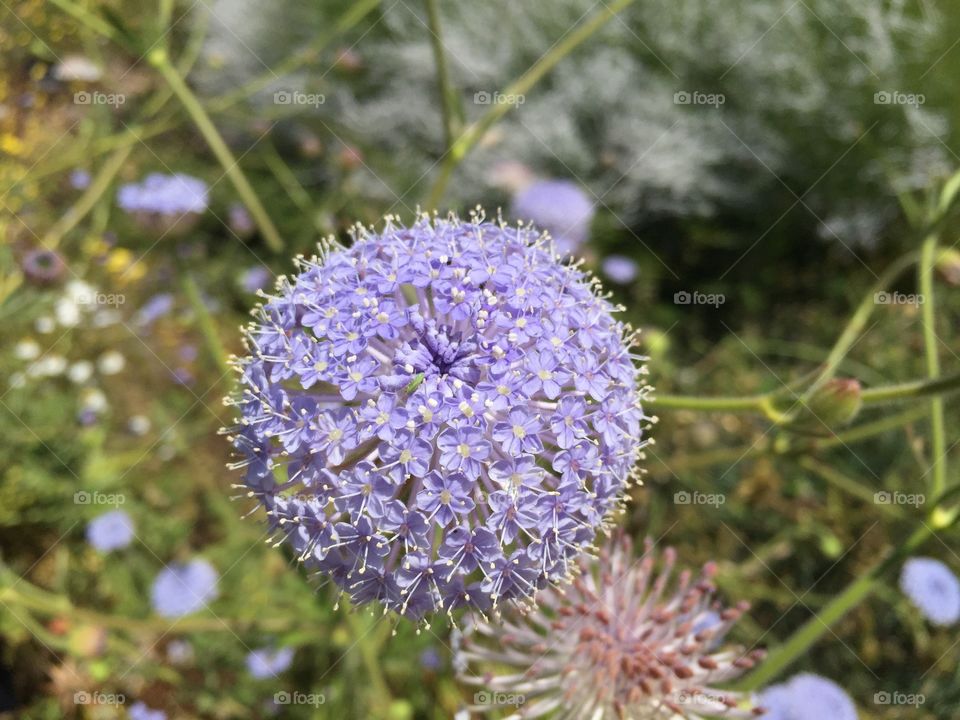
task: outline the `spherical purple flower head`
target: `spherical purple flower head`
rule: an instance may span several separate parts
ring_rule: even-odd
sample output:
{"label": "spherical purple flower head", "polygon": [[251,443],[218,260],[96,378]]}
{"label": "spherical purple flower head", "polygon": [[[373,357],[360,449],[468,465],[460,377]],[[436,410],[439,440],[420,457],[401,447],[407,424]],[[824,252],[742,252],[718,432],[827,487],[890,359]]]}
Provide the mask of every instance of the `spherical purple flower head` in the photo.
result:
{"label": "spherical purple flower head", "polygon": [[59,254],[51,250],[39,248],[26,252],[21,261],[21,268],[27,279],[38,285],[48,285],[58,282],[65,274],[66,266]]}
{"label": "spherical purple flower head", "polygon": [[960,581],[952,571],[943,563],[935,559],[926,557],[916,557],[907,560],[903,566],[900,578],[900,587],[913,603],[931,623],[944,626],[951,625],[960,620]]}
{"label": "spherical purple flower head", "polygon": [[247,656],[246,661],[247,670],[255,679],[263,679],[275,677],[290,667],[294,654],[294,649],[287,647],[278,649],[264,648],[250,652]]}
{"label": "spherical purple flower head", "polygon": [[232,402],[240,408],[242,423],[234,436],[250,496],[258,499],[301,559],[328,576],[358,604],[376,601],[412,619],[465,605],[487,611],[506,599],[529,597],[540,587],[566,576],[572,559],[591,544],[598,528],[617,507],[641,449],[640,370],[633,364],[628,329],[612,318],[613,306],[594,293],[596,283],[579,269],[559,263],[548,241],[531,230],[472,220],[423,218],[410,228],[388,225],[379,235],[358,228],[351,248],[327,247],[322,260],[300,261],[300,275],[281,280],[246,332],[249,355],[240,361],[243,390]]}
{"label": "spherical purple flower head", "polygon": [[558,253],[562,256],[576,253],[577,249],[587,240],[595,210],[595,205],[577,183],[566,180],[538,180],[521,189],[514,197],[512,207],[512,215],[517,219],[531,222],[536,226],[550,233],[555,242]]}
{"label": "spherical purple flower head", "polygon": [[166,617],[178,617],[192,613],[204,607],[218,596],[217,585],[220,576],[210,563],[202,559],[195,559],[185,564],[172,564],[160,572],[154,581],[151,592],[151,600],[154,610],[159,614]]}
{"label": "spherical purple flower head", "polygon": [[129,708],[129,716],[130,720],[167,720],[167,714],[163,710],[151,708],[142,702],[138,701]]}
{"label": "spherical purple flower head", "polygon": [[[745,603],[722,610],[713,599],[715,566],[709,562],[697,577],[687,569],[674,576],[675,554],[671,548],[661,553],[661,565],[648,539],[642,559],[634,557],[630,538],[619,536],[602,549],[598,559],[581,559],[582,574],[570,588],[544,590],[530,612],[518,607],[503,612],[501,624],[471,614],[463,634],[456,638],[456,664],[461,682],[481,688],[489,697],[522,702],[514,718],[538,718],[563,708],[560,718],[672,720],[716,715],[731,719],[756,715],[748,696],[715,688],[754,666],[762,651],[744,654],[732,648],[714,649],[749,606]],[[697,631],[698,624],[713,612],[719,613],[720,623]],[[479,713],[500,711],[494,702],[470,708]]]}
{"label": "spherical purple flower head", "polygon": [[832,681],[814,674],[804,673],[795,676],[786,683],[769,687],[759,694],[759,703],[767,711],[762,717],[767,720],[856,720],[858,716],[854,703],[842,688]]}
{"label": "spherical purple flower head", "polygon": [[626,285],[632,283],[637,277],[639,270],[637,263],[630,258],[619,255],[609,255],[603,260],[602,267],[603,272],[610,280],[621,285]]}
{"label": "spherical purple flower head", "polygon": [[127,547],[134,537],[134,528],[132,520],[127,513],[121,510],[115,510],[103,514],[95,518],[87,525],[86,534],[88,543],[97,550],[106,552]]}

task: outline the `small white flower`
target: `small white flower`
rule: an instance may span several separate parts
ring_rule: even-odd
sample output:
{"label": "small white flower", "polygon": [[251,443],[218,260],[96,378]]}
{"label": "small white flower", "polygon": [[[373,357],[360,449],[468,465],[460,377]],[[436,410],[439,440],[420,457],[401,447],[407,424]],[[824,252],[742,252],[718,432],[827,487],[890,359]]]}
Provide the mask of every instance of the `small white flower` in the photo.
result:
{"label": "small white flower", "polygon": [[35,322],[35,327],[36,331],[42,334],[48,334],[54,331],[56,324],[52,317],[46,316],[41,316]]}
{"label": "small white flower", "polygon": [[108,403],[105,395],[98,389],[89,389],[83,395],[81,399],[81,405],[82,409],[96,413],[102,412],[108,408]]}
{"label": "small white flower", "polygon": [[30,377],[52,377],[61,375],[67,369],[67,361],[64,357],[57,355],[48,355],[35,362],[27,368],[27,375]]}
{"label": "small white flower", "polygon": [[100,373],[104,375],[113,375],[122,371],[126,364],[124,356],[120,353],[116,351],[107,351],[100,356],[97,362],[97,366]]}
{"label": "small white flower", "polygon": [[88,361],[78,361],[70,366],[67,376],[70,381],[76,384],[82,384],[89,380],[93,373],[93,364]]}
{"label": "small white flower", "polygon": [[128,421],[128,428],[131,433],[138,436],[143,436],[150,430],[152,425],[150,419],[143,415],[134,415]]}
{"label": "small white flower", "polygon": [[76,327],[79,323],[80,319],[80,309],[77,303],[69,298],[62,298],[57,301],[54,309],[54,313],[57,323],[63,327],[68,328]]}
{"label": "small white flower", "polygon": [[14,350],[14,354],[17,359],[24,360],[32,360],[37,358],[40,354],[40,347],[36,342],[31,339],[26,339],[16,343]]}

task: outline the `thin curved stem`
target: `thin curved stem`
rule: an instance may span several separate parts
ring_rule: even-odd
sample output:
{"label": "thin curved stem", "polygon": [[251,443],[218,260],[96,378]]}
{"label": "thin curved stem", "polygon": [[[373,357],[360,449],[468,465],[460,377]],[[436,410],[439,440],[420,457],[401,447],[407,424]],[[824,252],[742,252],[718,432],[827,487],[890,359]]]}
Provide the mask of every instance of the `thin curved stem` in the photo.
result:
{"label": "thin curved stem", "polygon": [[441,108],[444,138],[444,152],[451,151],[454,139],[459,131],[461,120],[458,110],[457,95],[451,81],[442,39],[439,11],[437,0],[425,0],[428,19],[428,28],[436,67],[437,85]]}
{"label": "thin curved stem", "polygon": [[[506,96],[523,96],[563,59],[631,4],[635,0],[616,0],[603,5],[603,10],[597,13],[558,42],[520,77],[505,88],[502,94]],[[428,195],[426,205],[428,210],[438,208],[453,172],[466,156],[496,122],[511,109],[512,104],[496,102],[491,104],[490,108],[475,122],[468,125],[452,144],[444,157],[439,174]]]}

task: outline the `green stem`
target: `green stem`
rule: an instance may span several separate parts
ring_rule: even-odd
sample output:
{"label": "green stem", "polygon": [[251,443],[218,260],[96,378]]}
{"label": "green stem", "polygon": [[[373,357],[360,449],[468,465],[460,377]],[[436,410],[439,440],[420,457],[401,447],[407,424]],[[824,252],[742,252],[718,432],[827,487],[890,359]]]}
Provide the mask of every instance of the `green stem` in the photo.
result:
{"label": "green stem", "polygon": [[436,68],[438,92],[440,98],[444,138],[444,151],[448,153],[452,148],[454,140],[460,128],[460,115],[457,108],[457,96],[450,79],[446,56],[442,40],[439,10],[437,0],[426,0],[426,4],[428,19],[428,27]]}
{"label": "green stem", "polygon": [[165,50],[158,48],[148,54],[148,62],[158,70],[180,101],[217,158],[259,228],[268,247],[275,252],[281,252],[284,246],[280,235],[235,158],[201,104],[172,64]]}
{"label": "green stem", "polygon": [[386,709],[390,706],[391,692],[383,674],[383,666],[380,660],[378,648],[372,635],[372,630],[351,605],[345,603],[344,608],[352,636],[356,639],[366,674],[366,680],[372,685],[372,704],[383,712],[379,715],[386,716]]}
{"label": "green stem", "polygon": [[736,689],[743,691],[752,691],[764,686],[778,676],[782,671],[810,649],[820,637],[849,612],[870,596],[888,571],[897,566],[901,560],[921,546],[934,534],[938,526],[927,523],[915,531],[909,538],[850,584],[788,638],[786,642],[773,649],[759,666],[736,685]]}
{"label": "green stem", "polygon": [[[772,403],[779,393],[766,393],[752,396],[720,396],[706,397],[675,395],[657,395],[646,398],[646,404],[653,408],[697,410],[709,412],[737,412],[741,411],[760,412],[770,417],[772,412]],[[952,375],[864,389],[861,394],[861,399],[864,405],[878,405],[893,402],[926,398],[932,395],[939,395],[960,390],[960,372]]]}
{"label": "green stem", "polygon": [[[506,87],[502,94],[508,96],[524,95],[532,89],[539,80],[582,43],[588,39],[635,0],[616,0],[603,5],[603,10],[597,13],[558,42],[519,78]],[[445,156],[438,176],[431,189],[426,202],[427,210],[437,208],[442,200],[445,190],[454,170],[486,133],[512,106],[506,103],[494,103],[477,121],[467,126],[452,144],[449,151]]]}
{"label": "green stem", "polygon": [[118,148],[105,163],[96,177],[87,189],[50,229],[45,235],[41,244],[48,249],[56,249],[63,238],[67,234],[92,210],[98,201],[110,186],[122,166],[132,151],[132,145]]}
{"label": "green stem", "polygon": [[[923,242],[919,270],[919,289],[922,299],[921,313],[923,328],[923,337],[928,377],[935,382],[940,374],[940,365],[937,345],[935,303],[933,280],[934,267],[936,262],[938,240],[936,234],[932,234]],[[938,496],[945,490],[947,481],[946,437],[945,433],[944,404],[942,397],[935,397],[930,401],[932,441],[931,448],[932,456],[931,461],[932,465],[930,495]]]}
{"label": "green stem", "polygon": [[217,368],[223,375],[233,375],[233,369],[228,359],[228,355],[223,346],[209,310],[203,302],[196,281],[188,271],[184,270],[181,273],[181,281],[182,287],[195,316],[208,351]]}

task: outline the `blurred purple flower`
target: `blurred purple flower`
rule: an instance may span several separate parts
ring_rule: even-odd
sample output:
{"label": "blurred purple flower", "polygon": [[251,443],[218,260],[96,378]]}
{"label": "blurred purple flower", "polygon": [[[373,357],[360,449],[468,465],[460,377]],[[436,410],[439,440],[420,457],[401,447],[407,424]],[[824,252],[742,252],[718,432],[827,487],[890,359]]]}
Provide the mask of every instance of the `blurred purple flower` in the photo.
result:
{"label": "blurred purple flower", "polygon": [[127,547],[134,537],[134,528],[132,520],[126,512],[121,510],[114,510],[103,514],[95,518],[88,523],[86,531],[87,540],[90,545],[101,552],[106,552]]}
{"label": "blurred purple flower", "polygon": [[[333,579],[358,604],[375,601],[412,618],[465,606],[489,610],[503,600],[525,597],[569,575],[573,559],[590,546],[601,523],[617,506],[636,468],[645,417],[639,403],[640,373],[630,349],[632,334],[613,318],[613,305],[596,295],[589,274],[559,262],[536,230],[452,219],[422,220],[409,229],[389,224],[380,235],[360,231],[350,248],[323,247],[323,260],[299,261],[300,274],[284,281],[257,311],[246,336],[250,355],[241,361],[242,393],[232,398],[243,419],[232,438],[249,488],[304,562]],[[582,397],[574,374],[588,378],[590,395]]]}
{"label": "blurred purple flower", "polygon": [[135,324],[142,328],[148,327],[160,318],[165,316],[170,313],[174,306],[175,300],[173,295],[169,293],[159,293],[148,299],[140,308],[134,318]]}
{"label": "blurred purple flower", "polygon": [[759,693],[758,704],[768,711],[762,717],[766,720],[846,720],[857,720],[858,715],[854,703],[843,689],[831,680],[814,674],[804,673],[795,676],[785,683],[771,686]]}
{"label": "blurred purple flower", "polygon": [[22,258],[21,265],[24,275],[31,281],[40,285],[52,284],[60,280],[65,274],[66,266],[60,255],[54,251],[40,248],[28,250]]}
{"label": "blurred purple flower", "polygon": [[212,565],[204,559],[195,559],[183,564],[172,564],[161,571],[153,582],[151,593],[151,600],[154,610],[159,614],[166,617],[178,617],[198,611],[218,596],[218,586],[219,575]]}
{"label": "blurred purple flower", "polygon": [[581,245],[587,240],[595,210],[595,205],[581,187],[572,181],[556,179],[535,181],[522,189],[514,196],[511,213],[516,219],[531,222],[536,226],[551,233],[559,256],[575,254]]}
{"label": "blurred purple flower", "polygon": [[609,255],[603,260],[602,267],[603,273],[611,280],[616,283],[623,285],[629,284],[635,280],[638,274],[639,270],[637,263],[633,259],[619,255]]}
{"label": "blurred purple flower", "polygon": [[287,647],[278,649],[264,648],[252,651],[247,655],[246,666],[249,673],[256,679],[263,679],[275,677],[290,667],[294,656],[294,649]]}
{"label": "blurred purple flower", "polygon": [[238,202],[233,202],[228,209],[228,227],[235,235],[242,239],[246,239],[252,235],[256,227],[249,212],[244,205]]}
{"label": "blurred purple flower", "polygon": [[118,205],[127,212],[141,212],[175,216],[187,213],[203,213],[208,207],[208,186],[203,180],[181,173],[168,175],[160,173],[150,173],[141,183],[131,183],[121,186],[117,194]]}
{"label": "blurred purple flower", "polygon": [[904,564],[900,578],[900,587],[924,616],[933,624],[943,626],[951,625],[960,620],[960,581],[947,565],[933,558],[923,557],[909,558]]}
{"label": "blurred purple flower", "polygon": [[156,709],[152,709],[142,702],[138,701],[131,706],[128,711],[130,720],[167,720],[167,715],[164,710]]}
{"label": "blurred purple flower", "polygon": [[257,292],[258,290],[265,289],[271,284],[273,277],[269,270],[262,266],[255,266],[248,269],[242,274],[240,282],[244,291],[252,294]]}
{"label": "blurred purple flower", "polygon": [[422,668],[431,671],[438,671],[442,666],[442,659],[438,651],[434,648],[430,647],[421,652],[419,658],[419,662]]}
{"label": "blurred purple flower", "polygon": [[70,175],[70,183],[73,188],[77,190],[85,190],[90,184],[92,178],[88,170],[82,169],[74,169]]}

